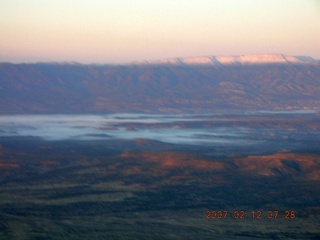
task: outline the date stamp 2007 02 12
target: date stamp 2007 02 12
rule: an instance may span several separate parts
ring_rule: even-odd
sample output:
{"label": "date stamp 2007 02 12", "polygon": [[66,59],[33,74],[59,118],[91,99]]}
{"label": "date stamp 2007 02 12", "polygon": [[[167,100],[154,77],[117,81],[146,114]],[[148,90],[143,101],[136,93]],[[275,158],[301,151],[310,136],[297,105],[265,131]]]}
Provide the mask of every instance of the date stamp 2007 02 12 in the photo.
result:
{"label": "date stamp 2007 02 12", "polygon": [[249,219],[247,218],[256,219],[260,219],[264,218],[273,219],[294,219],[296,216],[296,212],[293,210],[286,210],[282,211],[274,210],[269,210],[266,212],[264,212],[260,210],[247,211],[243,210],[235,210],[231,211],[225,210],[207,210],[206,212],[206,216],[205,218],[209,220],[212,219],[228,219],[226,218],[235,219]]}

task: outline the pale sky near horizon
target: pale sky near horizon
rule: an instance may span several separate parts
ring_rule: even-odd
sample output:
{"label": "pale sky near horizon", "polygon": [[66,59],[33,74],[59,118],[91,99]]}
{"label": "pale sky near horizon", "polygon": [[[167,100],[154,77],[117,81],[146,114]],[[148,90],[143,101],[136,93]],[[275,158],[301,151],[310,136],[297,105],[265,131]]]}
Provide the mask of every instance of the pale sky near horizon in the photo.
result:
{"label": "pale sky near horizon", "polygon": [[124,63],[133,61],[152,60],[174,57],[258,54],[268,53],[310,56],[320,60],[320,0],[160,0],[51,0],[0,0],[0,62],[76,61],[82,63]]}

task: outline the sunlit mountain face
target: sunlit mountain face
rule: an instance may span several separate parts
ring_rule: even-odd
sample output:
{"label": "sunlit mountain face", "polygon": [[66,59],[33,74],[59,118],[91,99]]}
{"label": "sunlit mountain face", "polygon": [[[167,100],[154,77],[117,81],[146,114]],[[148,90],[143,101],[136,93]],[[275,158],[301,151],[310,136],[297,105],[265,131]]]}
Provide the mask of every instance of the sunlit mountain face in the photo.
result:
{"label": "sunlit mountain face", "polygon": [[243,55],[245,56],[219,57],[179,58],[158,61],[150,63],[141,63],[125,65],[89,65],[67,64],[13,64],[1,63],[0,68],[1,114],[36,113],[114,113],[118,112],[173,113],[202,113],[222,111],[264,110],[319,109],[320,75],[320,65],[318,61],[308,57],[297,57],[282,55]]}
{"label": "sunlit mountain face", "polygon": [[310,57],[304,56],[292,56],[281,54],[262,54],[258,55],[249,55],[227,56],[212,56],[194,57],[172,58],[146,62],[144,63],[155,64],[176,64],[199,65],[226,65],[230,64],[234,65],[235,64],[239,65],[250,64],[271,64],[284,63],[288,64],[290,63],[311,64],[315,64],[319,63],[319,60],[314,59]]}

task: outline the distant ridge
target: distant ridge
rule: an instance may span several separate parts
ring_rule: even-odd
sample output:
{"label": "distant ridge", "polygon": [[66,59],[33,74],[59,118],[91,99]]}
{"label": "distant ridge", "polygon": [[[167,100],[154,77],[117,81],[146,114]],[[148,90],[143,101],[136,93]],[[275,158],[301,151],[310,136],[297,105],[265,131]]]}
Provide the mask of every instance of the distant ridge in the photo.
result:
{"label": "distant ridge", "polygon": [[250,64],[268,64],[279,63],[283,64],[287,63],[312,64],[319,64],[320,61],[308,56],[291,56],[283,54],[258,54],[254,55],[246,55],[224,56],[213,56],[191,57],[185,57],[171,58],[159,60],[151,61],[146,61],[143,63],[150,64],[165,64],[186,65],[227,65],[231,64],[235,65]]}
{"label": "distant ridge", "polygon": [[149,63],[122,65],[94,65],[45,63],[31,64],[16,64],[0,63],[0,114],[63,113],[99,113],[122,112],[169,113],[202,113],[222,111],[271,110],[320,110],[320,63],[311,57],[264,54],[266,55],[252,55],[225,57],[178,58]]}

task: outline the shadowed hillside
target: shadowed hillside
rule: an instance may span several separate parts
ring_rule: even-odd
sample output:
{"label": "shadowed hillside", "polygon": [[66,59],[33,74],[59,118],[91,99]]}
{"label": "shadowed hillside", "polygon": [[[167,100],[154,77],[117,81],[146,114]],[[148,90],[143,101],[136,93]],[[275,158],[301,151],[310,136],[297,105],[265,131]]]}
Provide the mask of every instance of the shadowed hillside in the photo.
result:
{"label": "shadowed hillside", "polygon": [[110,65],[99,66],[95,65],[55,64],[11,64],[1,63],[0,68],[0,114],[19,113],[95,113],[118,112],[147,112],[151,113],[160,112],[210,112],[228,110],[249,110],[266,109],[270,110],[289,109],[318,109],[320,105],[320,65],[316,63],[304,64],[295,63],[279,64],[249,64],[243,65],[231,64],[227,65],[185,64],[145,64],[116,66]]}
{"label": "shadowed hillside", "polygon": [[[163,151],[151,151],[149,146],[139,147],[134,151],[122,152],[124,148],[129,147],[129,141],[118,142],[106,141],[93,143],[72,141],[50,142],[30,138],[24,139],[3,139],[0,148],[0,234],[0,239],[42,238],[49,239],[86,239],[91,237],[117,239],[207,239],[218,238],[241,239],[319,239],[319,154],[299,153],[284,151],[276,152],[266,155],[235,155],[230,152],[223,158],[216,156],[209,157],[181,150]],[[214,214],[220,212],[228,213],[227,217],[219,217]],[[261,212],[261,218],[253,217],[252,212],[256,213]],[[237,215],[242,211],[243,218]]]}

